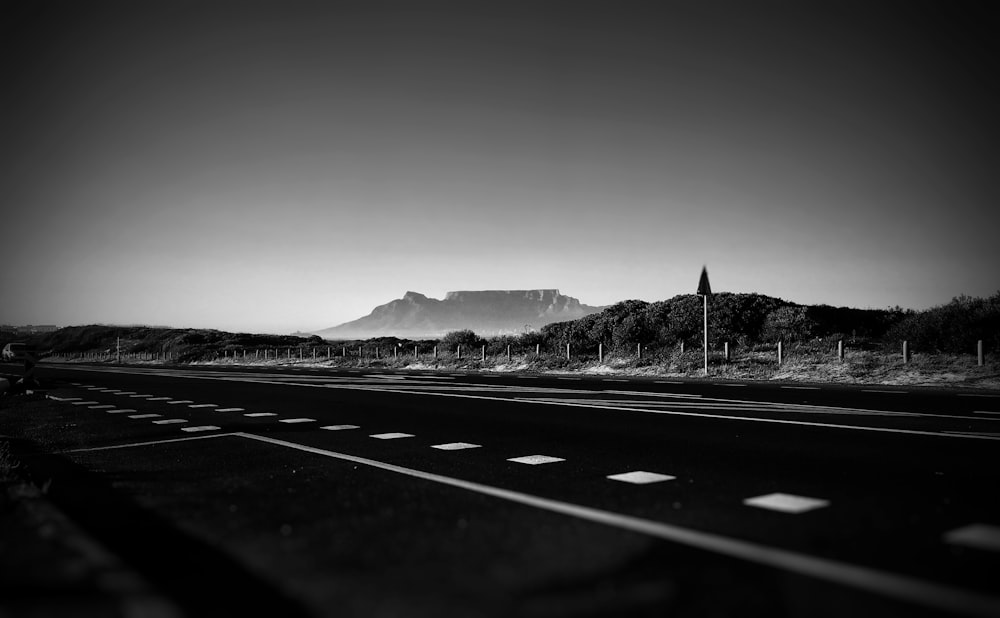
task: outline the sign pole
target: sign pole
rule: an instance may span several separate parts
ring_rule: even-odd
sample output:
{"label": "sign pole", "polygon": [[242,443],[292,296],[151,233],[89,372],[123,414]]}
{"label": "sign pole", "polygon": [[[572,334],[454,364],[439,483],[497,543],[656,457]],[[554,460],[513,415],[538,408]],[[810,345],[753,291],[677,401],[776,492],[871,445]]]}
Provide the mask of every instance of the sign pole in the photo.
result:
{"label": "sign pole", "polygon": [[708,338],[708,297],[712,294],[707,272],[707,268],[703,266],[703,268],[699,282],[697,294],[703,296],[704,310],[703,350],[704,352],[704,371],[706,378],[709,373],[708,359],[709,357]]}

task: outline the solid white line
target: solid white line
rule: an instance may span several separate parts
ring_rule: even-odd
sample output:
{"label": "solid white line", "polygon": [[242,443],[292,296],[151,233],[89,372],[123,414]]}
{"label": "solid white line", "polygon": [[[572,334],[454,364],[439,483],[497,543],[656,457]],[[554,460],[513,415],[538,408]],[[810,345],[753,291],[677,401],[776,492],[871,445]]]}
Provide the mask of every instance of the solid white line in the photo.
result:
{"label": "solid white line", "polygon": [[148,446],[177,442],[182,442],[210,438],[215,438],[241,435],[234,433],[219,434],[181,438],[177,438],[126,444],[98,447],[81,448],[59,451],[58,454],[62,454],[82,452],[89,452]]}
{"label": "solid white line", "polygon": [[958,396],[961,397],[970,397],[993,398],[1000,398],[1000,395],[994,394],[985,394],[963,393],[959,393]]}
{"label": "solid white line", "polygon": [[999,415],[1000,415],[1000,411],[993,411],[977,410],[973,412],[977,414]]}
{"label": "solid white line", "polygon": [[376,468],[485,495],[646,535],[788,571],[800,575],[804,575],[939,609],[991,616],[1000,615],[1000,597],[993,596],[877,569],[809,555],[664,523],[579,505],[412,469],[346,454],[321,449],[267,437],[239,432],[232,435]]}

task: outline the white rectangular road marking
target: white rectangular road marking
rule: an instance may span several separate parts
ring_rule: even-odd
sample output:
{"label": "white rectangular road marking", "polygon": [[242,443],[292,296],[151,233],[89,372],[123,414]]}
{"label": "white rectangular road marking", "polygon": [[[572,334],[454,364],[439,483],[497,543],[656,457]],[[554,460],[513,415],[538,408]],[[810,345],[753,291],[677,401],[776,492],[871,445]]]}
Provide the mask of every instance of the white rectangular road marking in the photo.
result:
{"label": "white rectangular road marking", "polygon": [[220,427],[212,425],[207,425],[205,426],[199,426],[185,427],[181,428],[182,431],[187,432],[194,432],[213,431],[221,429]]}
{"label": "white rectangular road marking", "polygon": [[194,403],[193,401],[189,400],[172,400],[167,402],[168,405],[174,405],[189,404]]}
{"label": "white rectangular road marking", "polygon": [[110,414],[116,414],[133,413],[137,411],[134,409],[114,409],[112,410],[108,410],[107,413]]}
{"label": "white rectangular road marking", "polygon": [[228,408],[218,408],[214,411],[219,412],[240,412],[244,411],[244,408],[232,407]]}
{"label": "white rectangular road marking", "polygon": [[97,401],[78,401],[71,404],[76,406],[89,405],[94,405],[100,403]]}
{"label": "white rectangular road marking", "polygon": [[114,394],[123,395],[133,395],[137,393],[133,391],[132,391],[119,391]]}
{"label": "white rectangular road marking", "polygon": [[977,549],[1000,552],[1000,527],[978,523],[969,525],[949,531],[944,536],[945,542],[955,545],[960,545]]}
{"label": "white rectangular road marking", "polygon": [[155,418],[160,417],[163,415],[152,413],[148,413],[146,414],[142,414],[130,415],[129,418],[134,419],[140,419]]}
{"label": "white rectangular road marking", "polygon": [[556,457],[541,455],[533,455],[529,456],[525,456],[507,459],[507,461],[529,465],[537,465],[565,461],[565,459]]}
{"label": "white rectangular road marking", "polygon": [[290,418],[288,419],[280,419],[279,422],[284,423],[290,424],[303,423],[315,422],[315,419],[309,418]]}
{"label": "white rectangular road marking", "polygon": [[131,397],[129,398],[143,398],[147,399],[153,397],[153,395],[145,394],[134,394],[129,396]]}
{"label": "white rectangular road marking", "polygon": [[112,409],[116,407],[115,405],[111,404],[103,404],[99,405],[96,405],[88,406],[89,409]]}
{"label": "white rectangular road marking", "polygon": [[169,424],[185,423],[189,422],[185,419],[164,419],[162,420],[151,421],[155,424]]}
{"label": "white rectangular road marking", "polygon": [[277,416],[277,413],[264,412],[262,413],[250,413],[244,414],[244,416],[253,418],[262,417]]}
{"label": "white rectangular road marking", "polygon": [[194,408],[211,408],[218,407],[217,404],[209,403],[205,403],[207,404],[196,404],[190,405],[187,407]]}
{"label": "white rectangular road marking", "polygon": [[456,442],[454,443],[447,443],[434,445],[430,448],[447,451],[480,448],[482,445],[460,442]]}
{"label": "white rectangular road marking", "polygon": [[354,425],[344,424],[342,425],[336,425],[324,426],[320,429],[335,431],[348,430],[356,429],[360,429],[360,426]]}
{"label": "white rectangular road marking", "polygon": [[629,483],[638,484],[646,484],[674,480],[675,476],[661,474],[643,471],[634,471],[630,472],[617,474],[607,476],[608,479]]}
{"label": "white rectangular road marking", "polygon": [[369,437],[382,440],[398,439],[405,438],[416,437],[412,434],[397,432],[390,432],[388,433],[374,434]]}
{"label": "white rectangular road marking", "polygon": [[783,493],[774,493],[745,499],[743,502],[745,505],[788,513],[797,514],[824,507],[829,506],[830,502],[826,500]]}
{"label": "white rectangular road marking", "polygon": [[152,397],[147,400],[149,401],[169,401],[173,398],[169,397]]}
{"label": "white rectangular road marking", "polygon": [[1000,597],[906,575],[802,553],[613,512],[584,506],[413,469],[346,454],[330,451],[254,434],[236,433],[231,435],[405,475],[584,520],[661,539],[779,569],[799,575],[804,575],[905,601],[955,613],[1000,616]]}
{"label": "white rectangular road marking", "polygon": [[49,398],[53,400],[63,402],[68,402],[79,401],[83,398],[75,397],[61,397],[50,395],[49,394]]}

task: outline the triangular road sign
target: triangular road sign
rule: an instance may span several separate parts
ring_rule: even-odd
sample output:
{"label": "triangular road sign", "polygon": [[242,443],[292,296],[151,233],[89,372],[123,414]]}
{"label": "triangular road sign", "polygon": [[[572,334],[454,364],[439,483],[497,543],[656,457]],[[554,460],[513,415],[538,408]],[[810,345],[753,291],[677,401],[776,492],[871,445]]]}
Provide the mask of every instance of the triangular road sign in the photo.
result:
{"label": "triangular road sign", "polygon": [[707,270],[704,266],[703,268],[698,286],[696,294],[703,296],[708,296],[712,294],[707,272]]}

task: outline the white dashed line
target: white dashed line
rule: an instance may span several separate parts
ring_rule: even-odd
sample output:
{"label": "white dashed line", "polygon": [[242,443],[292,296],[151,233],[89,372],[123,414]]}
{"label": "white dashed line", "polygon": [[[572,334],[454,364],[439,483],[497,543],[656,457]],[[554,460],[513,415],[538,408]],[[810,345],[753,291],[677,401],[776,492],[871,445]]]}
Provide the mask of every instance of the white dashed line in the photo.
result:
{"label": "white dashed line", "polygon": [[115,405],[111,404],[103,404],[99,405],[95,405],[89,406],[89,409],[112,409],[116,407]]}
{"label": "white dashed line", "polygon": [[114,394],[121,395],[133,395],[137,393],[133,391],[132,391],[119,391]]}
{"label": "white dashed line", "polygon": [[716,384],[717,386],[732,387],[746,387],[747,385],[748,384],[734,383],[719,383],[721,384]]}
{"label": "white dashed line", "polygon": [[480,448],[482,445],[460,442],[456,442],[454,443],[449,443],[434,445],[430,448],[447,451]]}
{"label": "white dashed line", "polygon": [[146,414],[138,414],[129,416],[130,419],[140,419],[155,418],[160,417],[163,415],[152,413],[148,413]]}
{"label": "white dashed line", "polygon": [[194,403],[193,401],[189,400],[172,400],[167,402],[168,405],[172,405],[189,404]]}
{"label": "white dashed line", "polygon": [[820,387],[810,386],[781,386],[780,388],[784,389],[797,390],[820,390]]}
{"label": "white dashed line", "polygon": [[624,379],[609,379],[605,378],[607,379],[602,379],[602,381],[609,382],[628,382],[628,380]]}
{"label": "white dashed line", "polygon": [[169,397],[152,397],[147,400],[149,401],[169,401],[173,398]]}
{"label": "white dashed line", "polygon": [[63,402],[68,402],[79,401],[83,398],[75,397],[61,397],[50,395],[49,398],[56,401]]}
{"label": "white dashed line", "polygon": [[387,433],[376,434],[370,435],[370,437],[382,440],[399,439],[403,438],[416,437],[412,434],[397,432],[391,432]]}
{"label": "white dashed line", "polygon": [[160,425],[169,424],[185,423],[189,422],[185,419],[165,419],[153,421],[154,424],[162,424]]}
{"label": "white dashed line", "polygon": [[774,493],[745,499],[742,504],[755,507],[788,513],[797,514],[828,506],[830,502],[826,500],[783,493]]}
{"label": "white dashed line", "polygon": [[529,456],[525,456],[507,459],[507,461],[529,465],[537,465],[565,461],[565,459],[561,458],[542,455],[533,455]]}
{"label": "white dashed line", "polygon": [[244,414],[244,416],[254,418],[260,417],[264,417],[277,416],[277,413],[264,412],[262,413],[250,413]]}
{"label": "white dashed line", "polygon": [[354,425],[345,424],[343,425],[335,425],[325,426],[321,427],[321,429],[333,431],[360,429],[360,426]]}
{"label": "white dashed line", "polygon": [[636,484],[646,484],[674,480],[675,476],[661,474],[643,471],[634,471],[625,473],[606,476],[607,479]]}
{"label": "white dashed line", "polygon": [[217,404],[209,403],[205,403],[207,404],[196,404],[190,405],[187,407],[194,408],[211,408],[218,407]]}
{"label": "white dashed line", "polygon": [[861,392],[873,393],[894,394],[906,394],[906,391],[893,390],[875,389],[861,389]]}
{"label": "white dashed line", "polygon": [[677,385],[681,385],[685,384],[684,382],[680,381],[664,381],[660,380],[662,381],[654,381],[655,384],[662,384]]}
{"label": "white dashed line", "polygon": [[181,428],[182,431],[187,432],[195,432],[212,431],[221,429],[220,427],[211,425],[205,426],[199,426],[185,427]]}
{"label": "white dashed line", "polygon": [[969,525],[949,531],[943,537],[945,542],[955,545],[960,545],[977,549],[992,551],[1000,551],[1000,527],[978,523]]}
{"label": "white dashed line", "polygon": [[582,380],[582,378],[570,377],[558,377],[557,380],[570,381],[578,381]]}
{"label": "white dashed line", "polygon": [[290,418],[288,419],[280,419],[279,422],[284,423],[290,424],[303,423],[315,422],[315,419],[309,418]]}
{"label": "white dashed line", "polygon": [[107,413],[110,414],[116,414],[133,413],[137,411],[134,409],[116,409],[114,410],[108,410]]}
{"label": "white dashed line", "polygon": [[134,394],[129,396],[131,397],[129,398],[143,398],[148,399],[152,397],[153,397],[153,395],[145,394]]}
{"label": "white dashed line", "polygon": [[244,411],[244,408],[232,407],[228,408],[218,408],[214,411],[219,412],[240,412]]}
{"label": "white dashed line", "polygon": [[77,406],[88,405],[92,405],[100,403],[97,401],[77,401],[72,404],[73,405]]}

